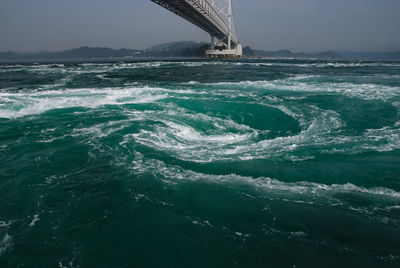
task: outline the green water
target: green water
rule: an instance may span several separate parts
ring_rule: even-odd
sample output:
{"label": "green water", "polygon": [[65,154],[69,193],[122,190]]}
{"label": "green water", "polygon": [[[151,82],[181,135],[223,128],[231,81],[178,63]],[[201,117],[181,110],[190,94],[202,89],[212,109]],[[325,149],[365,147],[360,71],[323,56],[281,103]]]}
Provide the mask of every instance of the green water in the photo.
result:
{"label": "green water", "polygon": [[124,63],[0,65],[0,267],[400,267],[400,63],[299,60],[268,60],[212,61],[153,61]]}

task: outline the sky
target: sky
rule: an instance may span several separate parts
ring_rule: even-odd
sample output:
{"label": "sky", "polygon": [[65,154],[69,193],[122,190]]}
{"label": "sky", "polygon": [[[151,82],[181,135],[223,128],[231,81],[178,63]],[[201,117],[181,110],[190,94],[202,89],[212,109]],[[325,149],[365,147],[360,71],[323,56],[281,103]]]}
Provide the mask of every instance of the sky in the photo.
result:
{"label": "sky", "polygon": [[[148,0],[0,0],[0,51],[11,50],[21,52],[48,50],[61,50],[84,46],[144,49],[157,44],[175,41],[209,41],[209,35],[188,22]],[[370,51],[379,52],[400,50],[400,0],[233,0],[237,33],[243,45],[258,49],[273,50],[287,49],[295,51],[314,52],[330,50],[341,51]]]}

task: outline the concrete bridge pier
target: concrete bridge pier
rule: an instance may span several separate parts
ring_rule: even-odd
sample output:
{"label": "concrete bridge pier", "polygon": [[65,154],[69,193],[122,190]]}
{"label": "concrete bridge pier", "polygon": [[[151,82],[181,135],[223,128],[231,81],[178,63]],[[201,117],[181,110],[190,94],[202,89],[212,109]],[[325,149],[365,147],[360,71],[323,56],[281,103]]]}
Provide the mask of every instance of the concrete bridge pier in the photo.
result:
{"label": "concrete bridge pier", "polygon": [[238,58],[242,56],[243,55],[243,51],[242,46],[239,42],[239,44],[236,44],[234,48],[228,49],[218,49],[219,46],[216,46],[212,44],[209,50],[206,51],[206,57],[215,58]]}

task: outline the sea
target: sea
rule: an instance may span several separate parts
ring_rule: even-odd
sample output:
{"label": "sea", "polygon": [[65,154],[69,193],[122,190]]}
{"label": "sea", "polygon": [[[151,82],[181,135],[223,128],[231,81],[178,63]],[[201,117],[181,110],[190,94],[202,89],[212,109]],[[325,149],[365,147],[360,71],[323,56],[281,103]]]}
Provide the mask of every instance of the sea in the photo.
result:
{"label": "sea", "polygon": [[315,268],[328,267],[400,267],[400,62],[322,60],[310,59],[259,59],[225,60],[187,59],[155,59],[126,62],[0,64],[0,267],[271,267]]}

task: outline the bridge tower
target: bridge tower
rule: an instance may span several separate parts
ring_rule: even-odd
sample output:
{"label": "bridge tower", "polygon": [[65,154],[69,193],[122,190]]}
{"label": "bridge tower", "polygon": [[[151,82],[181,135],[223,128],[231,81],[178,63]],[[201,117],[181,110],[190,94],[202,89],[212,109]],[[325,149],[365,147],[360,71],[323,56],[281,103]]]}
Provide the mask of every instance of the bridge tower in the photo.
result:
{"label": "bridge tower", "polygon": [[[213,8],[227,25],[228,31],[227,36],[224,37],[215,42],[215,36],[211,35],[211,44],[210,49],[206,51],[206,57],[224,57],[233,58],[242,56],[242,46],[237,38],[237,34],[235,28],[235,23],[233,14],[232,0],[211,0],[211,5]],[[233,41],[233,36],[235,36],[235,41]]]}
{"label": "bridge tower", "polygon": [[235,25],[234,14],[232,4],[232,0],[150,0],[165,8],[197,26],[211,35],[211,46],[206,52],[206,56],[211,57],[226,57],[230,58],[242,56],[242,48],[235,29]]}

